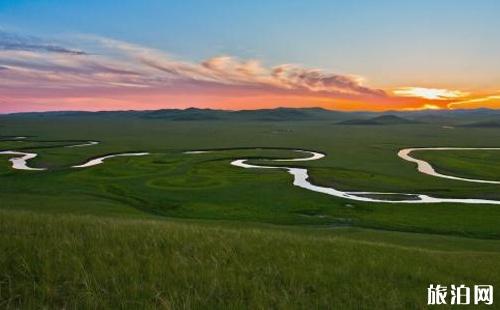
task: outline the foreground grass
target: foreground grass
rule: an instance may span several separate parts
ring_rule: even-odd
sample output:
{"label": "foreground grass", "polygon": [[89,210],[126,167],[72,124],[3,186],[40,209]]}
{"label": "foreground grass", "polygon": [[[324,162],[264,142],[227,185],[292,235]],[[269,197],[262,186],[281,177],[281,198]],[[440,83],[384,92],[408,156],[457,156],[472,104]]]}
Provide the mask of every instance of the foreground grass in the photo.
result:
{"label": "foreground grass", "polygon": [[379,308],[424,308],[426,301],[426,288],[430,283],[453,284],[500,284],[500,249],[498,241],[485,241],[441,236],[421,235],[366,231],[359,233],[349,230],[313,230],[245,225],[241,228],[234,224],[117,219],[70,215],[47,215],[15,211],[0,211],[0,308],[7,308],[154,308],[285,308]]}

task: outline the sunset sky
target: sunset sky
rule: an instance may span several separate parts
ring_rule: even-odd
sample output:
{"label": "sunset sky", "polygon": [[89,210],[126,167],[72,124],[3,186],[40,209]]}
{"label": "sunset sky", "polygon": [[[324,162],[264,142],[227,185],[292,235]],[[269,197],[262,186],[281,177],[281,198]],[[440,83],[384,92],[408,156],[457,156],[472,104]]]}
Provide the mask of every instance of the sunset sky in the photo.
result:
{"label": "sunset sky", "polygon": [[149,109],[198,107],[202,108],[247,109],[279,107],[320,107],[345,110],[391,110],[500,108],[500,18],[500,1],[491,0],[363,1],[282,0],[216,1],[201,0],[165,1],[156,0],[140,1],[46,1],[0,0],[0,113],[23,111]]}

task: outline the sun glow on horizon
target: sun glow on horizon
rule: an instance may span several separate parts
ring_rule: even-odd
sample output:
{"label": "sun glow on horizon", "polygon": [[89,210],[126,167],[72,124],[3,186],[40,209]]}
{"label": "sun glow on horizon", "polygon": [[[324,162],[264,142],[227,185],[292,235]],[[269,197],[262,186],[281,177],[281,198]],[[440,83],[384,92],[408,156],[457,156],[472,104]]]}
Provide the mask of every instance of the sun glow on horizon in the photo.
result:
{"label": "sun glow on horizon", "polygon": [[430,110],[439,110],[444,109],[441,107],[436,105],[430,104],[424,104],[424,105],[419,107],[413,108],[403,108],[402,111],[413,111]]}
{"label": "sun glow on horizon", "polygon": [[401,87],[393,90],[393,94],[398,96],[409,97],[415,97],[427,99],[432,100],[446,100],[460,98],[465,97],[469,95],[469,93],[457,90],[440,89],[436,88],[412,87]]}

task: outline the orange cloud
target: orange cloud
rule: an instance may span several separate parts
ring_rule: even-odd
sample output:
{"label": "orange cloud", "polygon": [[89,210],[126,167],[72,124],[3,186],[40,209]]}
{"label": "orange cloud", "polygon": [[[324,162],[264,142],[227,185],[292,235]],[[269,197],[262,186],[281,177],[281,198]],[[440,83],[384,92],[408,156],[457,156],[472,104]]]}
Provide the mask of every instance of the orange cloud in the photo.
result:
{"label": "orange cloud", "polygon": [[453,109],[463,109],[486,108],[492,108],[496,109],[500,108],[500,94],[496,94],[494,95],[488,95],[480,97],[474,97],[459,101],[451,102],[447,105],[448,108]]}

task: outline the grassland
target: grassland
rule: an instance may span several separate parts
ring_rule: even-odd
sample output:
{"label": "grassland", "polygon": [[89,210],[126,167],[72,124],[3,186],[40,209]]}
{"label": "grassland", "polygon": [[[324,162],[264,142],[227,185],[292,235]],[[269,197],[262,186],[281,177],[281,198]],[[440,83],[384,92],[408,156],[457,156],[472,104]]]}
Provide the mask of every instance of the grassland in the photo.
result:
{"label": "grassland", "polygon": [[[500,284],[499,267],[500,207],[490,205],[438,204],[415,205],[354,202],[312,192],[291,186],[291,176],[282,171],[245,170],[228,165],[233,158],[250,158],[259,163],[265,158],[297,156],[293,152],[277,149],[251,150],[255,147],[311,149],[325,153],[327,157],[318,161],[295,163],[309,168],[313,182],[345,190],[424,193],[440,197],[500,199],[500,186],[440,179],[419,174],[413,165],[398,158],[395,153],[401,148],[438,146],[497,147],[498,128],[458,128],[451,130],[426,124],[379,126],[346,126],[327,121],[266,122],[172,121],[148,119],[58,117],[54,118],[0,118],[2,136],[33,136],[26,142],[0,141],[0,149],[22,149],[39,153],[32,165],[51,169],[45,172],[13,171],[4,156],[0,156],[1,262],[1,303],[13,307],[43,305],[49,307],[97,306],[194,308],[206,306],[213,308],[295,308],[344,306],[351,308],[420,308],[426,301],[426,287],[431,283],[455,284],[464,283]],[[494,177],[498,157],[489,153],[464,156],[456,152],[422,153],[417,156],[459,176]],[[96,167],[77,170],[68,167],[104,154],[147,150],[152,156],[136,158],[116,158]],[[75,141],[96,140],[100,145],[82,148],[60,147]],[[222,149],[214,153],[187,155],[183,150]],[[466,169],[459,170],[464,161]]]}
{"label": "grassland", "polygon": [[500,283],[500,274],[497,267],[500,256],[500,241],[482,241],[459,238],[346,229],[337,231],[272,227],[249,225],[241,227],[228,223],[208,223],[97,218],[88,216],[35,215],[31,213],[2,211],[0,215],[0,268],[1,308],[143,308],[162,307],[175,309],[192,308],[310,309],[317,308],[372,309],[422,308],[426,303],[426,288],[429,283]]}

